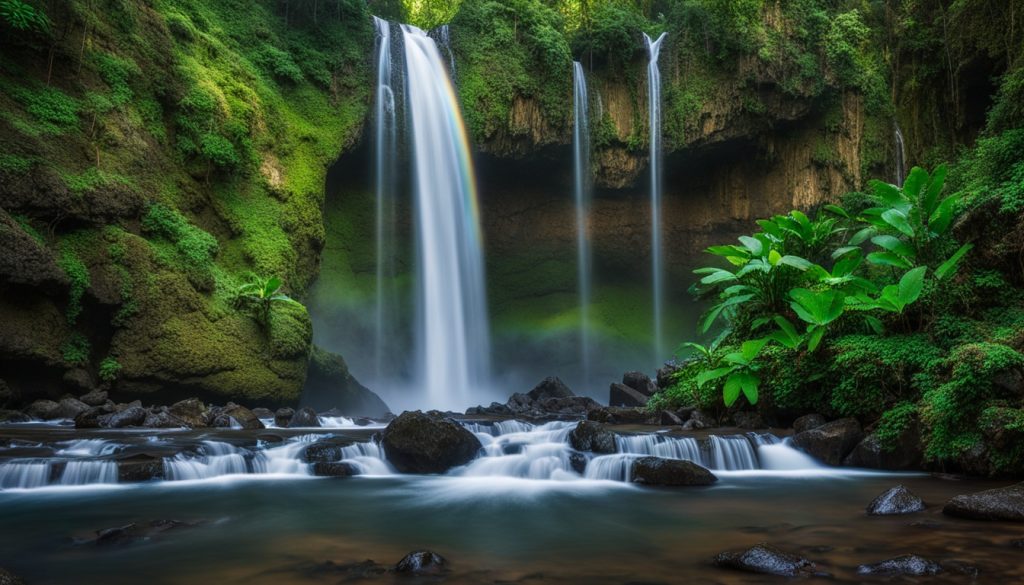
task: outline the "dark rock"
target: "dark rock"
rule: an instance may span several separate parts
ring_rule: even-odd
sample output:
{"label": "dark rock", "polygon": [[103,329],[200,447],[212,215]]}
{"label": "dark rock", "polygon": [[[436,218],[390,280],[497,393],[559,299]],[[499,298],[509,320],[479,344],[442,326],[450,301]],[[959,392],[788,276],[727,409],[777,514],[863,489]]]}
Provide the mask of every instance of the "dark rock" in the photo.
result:
{"label": "dark rock", "polygon": [[863,435],[861,428],[856,419],[848,418],[834,421],[813,429],[796,434],[792,438],[793,445],[819,460],[829,465],[838,466],[860,441]]}
{"label": "dark rock", "polygon": [[624,373],[622,380],[622,384],[635,390],[648,397],[653,396],[658,390],[658,388],[648,375],[638,371]]}
{"label": "dark rock", "polygon": [[18,423],[29,422],[33,419],[21,411],[11,410],[0,410],[0,423]]}
{"label": "dark rock", "polygon": [[436,553],[426,550],[411,552],[398,562],[395,568],[396,572],[420,575],[434,575],[446,572],[448,561],[444,558]]}
{"label": "dark rock", "polygon": [[312,470],[314,475],[322,477],[350,477],[359,473],[358,469],[353,464],[342,462],[332,462],[320,461],[313,464]]}
{"label": "dark rock", "polygon": [[390,463],[401,473],[443,473],[453,467],[463,465],[475,458],[482,446],[474,434],[456,422],[435,411],[424,413],[417,411],[403,413],[391,422],[382,433],[381,444]]}
{"label": "dark rock", "polygon": [[[59,292],[67,289],[68,279],[65,273],[57,264],[53,253],[31,235],[13,218],[4,209],[0,209],[0,248],[4,252],[0,256],[0,283],[6,283],[23,285],[49,292]],[[4,205],[7,209],[12,209],[9,190],[5,184]],[[25,183],[23,180],[16,183]]]}
{"label": "dark rock", "polygon": [[707,469],[697,464],[687,460],[666,459],[658,457],[642,457],[633,462],[631,468],[631,482],[652,486],[701,486],[710,485],[717,481],[717,477]]}
{"label": "dark rock", "polygon": [[700,430],[717,426],[717,421],[715,418],[701,410],[697,409],[692,412],[689,419],[684,423],[683,428],[685,430]]}
{"label": "dark rock", "polygon": [[207,415],[208,411],[207,407],[203,402],[196,398],[190,398],[178,402],[172,405],[169,409],[169,413],[175,417],[183,421],[191,428],[203,428],[208,426]]}
{"label": "dark rock", "polygon": [[289,421],[288,428],[321,427],[320,421],[316,412],[312,408],[304,407],[295,412]]}
{"label": "dark rock", "polygon": [[270,419],[275,417],[275,412],[266,408],[258,407],[252,409],[253,414],[257,416],[257,418],[264,419]]}
{"label": "dark rock", "polygon": [[32,419],[43,420],[50,420],[58,418],[55,414],[59,407],[58,403],[51,400],[36,400],[23,411]]}
{"label": "dark rock", "polygon": [[352,440],[339,437],[329,437],[315,442],[306,447],[302,454],[302,460],[308,463],[327,462],[335,462],[343,459],[343,448],[352,444]]}
{"label": "dark rock", "polygon": [[101,419],[101,425],[111,428],[121,428],[142,426],[146,420],[148,414],[146,410],[140,406],[131,406],[121,411],[111,414],[104,425]]}
{"label": "dark rock", "polygon": [[468,408],[466,412],[467,415],[484,415],[503,416],[512,414],[512,410],[504,404],[496,402],[492,402],[490,406],[477,406]]}
{"label": "dark rock", "polygon": [[661,419],[660,415],[651,413],[644,409],[632,407],[599,407],[586,411],[587,419],[607,424],[659,424]]}
{"label": "dark rock", "polygon": [[876,433],[871,433],[863,439],[843,461],[844,466],[889,470],[916,470],[922,468],[924,456],[921,443],[920,426],[915,420],[898,437],[894,446],[890,449],[885,448]]}
{"label": "dark rock", "polygon": [[227,417],[239,425],[245,430],[257,430],[266,428],[256,415],[246,407],[230,402],[225,406],[220,415]]}
{"label": "dark rock", "polygon": [[796,419],[793,424],[794,433],[800,433],[820,427],[827,423],[825,417],[819,414],[807,414]]}
{"label": "dark rock", "polygon": [[648,397],[638,391],[623,384],[614,383],[610,385],[609,406],[644,407],[648,401]]}
{"label": "dark rock", "polygon": [[82,429],[89,428],[100,428],[106,426],[114,410],[108,405],[104,405],[92,407],[76,416],[74,420],[76,428]]}
{"label": "dark rock", "polygon": [[88,406],[95,407],[105,405],[109,398],[107,391],[97,390],[92,390],[92,391],[80,397],[79,400]]}
{"label": "dark rock", "polygon": [[273,416],[275,426],[282,428],[287,428],[295,413],[295,412],[292,408],[282,407],[275,412]]}
{"label": "dark rock", "polygon": [[80,541],[81,544],[94,544],[100,546],[115,546],[128,545],[146,541],[161,534],[174,530],[193,527],[202,523],[192,523],[173,520],[155,520],[148,523],[131,523],[121,526],[97,530],[95,538]]}
{"label": "dark rock", "polygon": [[325,575],[334,578],[340,577],[340,583],[347,583],[379,578],[390,570],[386,567],[369,559],[359,562],[338,564],[331,561],[320,563],[301,569],[303,574],[313,579],[322,579]]}
{"label": "dark rock", "polygon": [[60,400],[57,407],[52,413],[57,419],[67,419],[72,420],[80,414],[90,408],[89,406],[75,398],[68,397]]}
{"label": "dark rock", "polygon": [[578,451],[589,451],[608,454],[617,452],[617,446],[614,433],[606,429],[601,423],[587,420],[581,422],[569,433],[569,444]]}
{"label": "dark rock", "polygon": [[576,395],[557,377],[547,377],[526,394],[531,400],[536,401],[551,398],[564,398],[573,397]]}
{"label": "dark rock", "polygon": [[576,452],[572,452],[569,456],[570,465],[573,470],[580,475],[584,475],[588,460],[584,454]]}
{"label": "dark rock", "polygon": [[188,424],[184,421],[176,417],[170,413],[167,407],[161,407],[150,412],[142,424],[145,428],[188,428]]}
{"label": "dark rock", "polygon": [[888,490],[877,497],[868,505],[867,510],[868,515],[897,515],[915,513],[925,510],[926,506],[922,500],[901,484]]}
{"label": "dark rock", "polygon": [[314,345],[310,354],[308,371],[303,389],[301,406],[308,407],[320,412],[337,407],[346,416],[384,417],[390,413],[388,406],[374,393],[361,384],[350,372],[344,359],[340,355],[332,353]]}
{"label": "dark rock", "polygon": [[943,513],[947,515],[980,520],[995,520],[1024,522],[1024,482],[1006,487],[987,490],[971,494],[954,496],[943,508]]}
{"label": "dark rock", "polygon": [[884,576],[916,576],[935,575],[944,571],[940,565],[916,555],[905,555],[873,564],[858,565],[857,574],[861,575]]}
{"label": "dark rock", "polygon": [[980,573],[980,569],[972,563],[956,559],[947,559],[949,560],[944,560],[939,563],[943,570],[950,573],[964,575],[972,577],[977,577]]}
{"label": "dark rock", "polygon": [[17,398],[15,393],[4,380],[0,379],[0,409],[7,408],[15,404]]}
{"label": "dark rock", "polygon": [[656,379],[657,385],[659,389],[664,390],[670,387],[674,384],[674,375],[683,368],[683,364],[672,363],[668,363],[657,370]]}
{"label": "dark rock", "polygon": [[571,397],[555,398],[547,398],[539,400],[533,402],[532,406],[533,414],[538,415],[565,415],[582,416],[592,410],[602,406],[590,397],[576,396]]}
{"label": "dark rock", "polygon": [[0,585],[25,585],[24,581],[12,573],[5,569],[0,568]]}
{"label": "dark rock", "polygon": [[662,411],[660,417],[660,421],[662,425],[681,425],[685,422],[675,413],[670,411]]}
{"label": "dark rock", "polygon": [[66,371],[62,377],[63,383],[73,391],[90,391],[94,389],[95,385],[88,371],[82,368],[75,368]]}
{"label": "dark rock", "polygon": [[810,561],[795,554],[784,552],[770,545],[763,543],[739,553],[721,553],[714,560],[715,566],[754,573],[791,577],[811,575],[815,573],[815,564]]}
{"label": "dark rock", "polygon": [[768,428],[760,414],[753,412],[738,412],[732,415],[735,426],[742,429],[751,430]]}
{"label": "dark rock", "polygon": [[163,479],[164,475],[163,462],[162,458],[146,454],[141,454],[117,460],[118,470],[118,482],[123,483],[136,482],[140,482]]}

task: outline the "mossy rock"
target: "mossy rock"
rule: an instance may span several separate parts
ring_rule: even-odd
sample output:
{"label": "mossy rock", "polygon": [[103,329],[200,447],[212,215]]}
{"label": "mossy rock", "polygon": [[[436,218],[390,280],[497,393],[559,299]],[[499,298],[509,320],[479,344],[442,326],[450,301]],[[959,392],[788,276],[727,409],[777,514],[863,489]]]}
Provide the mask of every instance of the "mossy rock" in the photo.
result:
{"label": "mossy rock", "polygon": [[330,352],[314,345],[310,357],[308,374],[303,392],[301,404],[322,412],[331,409],[337,409],[346,416],[384,417],[391,410],[378,396],[358,382],[351,374],[342,356]]}

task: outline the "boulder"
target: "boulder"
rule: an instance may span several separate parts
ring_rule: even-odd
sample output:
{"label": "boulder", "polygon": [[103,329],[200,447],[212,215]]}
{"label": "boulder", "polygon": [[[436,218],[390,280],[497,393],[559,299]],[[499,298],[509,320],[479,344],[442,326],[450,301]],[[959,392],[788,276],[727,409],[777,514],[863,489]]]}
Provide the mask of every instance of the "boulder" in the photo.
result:
{"label": "boulder", "polygon": [[197,398],[189,398],[175,403],[169,407],[169,413],[179,419],[185,422],[190,428],[203,428],[208,426],[208,409],[206,405]]}
{"label": "boulder", "polygon": [[63,383],[72,391],[90,391],[94,389],[95,385],[88,371],[82,368],[75,368],[66,371],[62,377]]}
{"label": "boulder", "polygon": [[536,401],[551,398],[563,398],[574,397],[575,395],[564,382],[557,377],[547,377],[526,394],[532,401]]}
{"label": "boulder", "polygon": [[857,567],[857,575],[884,576],[919,576],[936,575],[944,571],[940,565],[916,555],[910,554],[871,564],[865,564]]}
{"label": "boulder", "polygon": [[261,419],[271,419],[275,417],[275,413],[269,409],[260,407],[251,409],[254,415]]}
{"label": "boulder", "polygon": [[814,563],[795,554],[785,552],[765,543],[761,543],[741,552],[735,553],[727,552],[719,554],[714,560],[714,564],[719,567],[754,573],[766,574],[789,577],[813,575],[816,567]]}
{"label": "boulder", "polygon": [[668,459],[657,457],[642,457],[633,462],[631,468],[631,482],[651,486],[702,486],[711,485],[717,481],[717,477],[707,469],[697,464],[687,460]]}
{"label": "boulder", "polygon": [[443,473],[453,467],[463,465],[474,459],[483,446],[474,434],[456,422],[435,411],[427,412],[405,412],[390,423],[382,433],[381,444],[389,462],[401,473]]}
{"label": "boulder", "polygon": [[1024,483],[1019,483],[1011,486],[987,490],[971,494],[954,496],[943,508],[943,513],[947,515],[980,520],[994,520],[1024,522]]}
{"label": "boulder", "polygon": [[93,390],[88,393],[83,395],[79,399],[80,401],[90,407],[102,406],[108,401],[109,397],[107,391],[97,390]]}
{"label": "boulder", "polygon": [[609,406],[644,407],[647,403],[649,397],[630,387],[623,384],[613,383],[610,387]]}
{"label": "boulder", "polygon": [[572,470],[581,475],[585,474],[586,467],[588,463],[588,459],[583,453],[573,452],[569,456],[569,462]]}
{"label": "boulder", "polygon": [[588,410],[586,414],[588,420],[609,424],[658,424],[661,419],[659,414],[653,414],[642,408],[630,407],[599,407]]}
{"label": "boulder", "polygon": [[684,421],[675,413],[670,411],[662,411],[660,415],[660,423],[663,425],[683,425]]}
{"label": "boulder", "polygon": [[838,466],[860,441],[863,435],[860,425],[854,418],[846,418],[831,422],[816,428],[799,433],[793,436],[792,442],[795,447],[802,450],[817,459],[829,465]]}
{"label": "boulder", "polygon": [[920,498],[901,484],[888,490],[877,497],[867,506],[867,515],[897,515],[915,513],[925,510],[926,506]]}
{"label": "boulder", "polygon": [[656,375],[656,381],[659,389],[664,390],[670,387],[674,384],[674,375],[683,368],[683,365],[674,362],[670,362],[658,369]]}
{"label": "boulder", "polygon": [[308,407],[304,407],[295,412],[288,422],[288,428],[305,428],[312,427],[317,428],[321,427],[320,421],[316,411]]}
{"label": "boulder", "polygon": [[117,460],[118,472],[118,482],[122,483],[135,482],[140,482],[163,479],[164,475],[163,462],[163,458],[145,454],[139,454]]}
{"label": "boulder", "polygon": [[815,429],[824,425],[828,422],[823,415],[816,414],[807,414],[796,419],[793,423],[794,433],[798,434],[810,430]]}
{"label": "boulder", "polygon": [[104,405],[91,407],[74,418],[75,428],[83,429],[92,428],[99,428],[107,426],[109,419],[113,412],[113,408],[109,405],[105,404]]}
{"label": "boulder", "polygon": [[580,422],[569,434],[569,444],[578,451],[589,451],[597,453],[611,454],[618,452],[615,434],[605,428],[604,424],[588,420]]}
{"label": "boulder", "polygon": [[151,410],[142,425],[147,428],[188,428],[187,423],[171,414],[167,407],[160,407]]}
{"label": "boulder", "polygon": [[0,409],[0,423],[17,423],[30,422],[32,419],[23,412],[15,410],[4,410]]}
{"label": "boulder", "polygon": [[891,447],[884,446],[876,433],[871,433],[864,438],[843,461],[844,466],[889,470],[916,470],[922,468],[924,457],[921,441],[920,426],[915,420],[900,435]]}
{"label": "boulder", "polygon": [[287,428],[295,413],[295,412],[292,408],[282,407],[277,410],[273,415],[274,421],[274,425],[280,428]]}
{"label": "boulder", "polygon": [[314,345],[309,357],[309,363],[301,399],[301,406],[308,407],[320,413],[336,407],[346,416],[384,417],[390,413],[389,407],[374,393],[361,384],[350,372],[344,359],[340,355],[332,353]]}
{"label": "boulder", "polygon": [[258,417],[250,410],[246,407],[230,402],[221,410],[221,415],[227,417],[240,425],[242,429],[249,430],[255,430],[264,429],[265,427]]}
{"label": "boulder", "polygon": [[352,444],[353,440],[340,437],[330,437],[316,441],[305,448],[302,453],[302,460],[308,463],[329,462],[335,462],[340,461],[343,457],[342,449]]}
{"label": "boulder", "polygon": [[58,404],[57,408],[52,411],[55,418],[72,420],[80,414],[90,408],[89,406],[75,398],[68,397],[61,400]]}
{"label": "boulder", "polygon": [[321,477],[350,477],[359,473],[358,469],[353,464],[342,462],[332,462],[320,461],[313,464],[312,469],[314,475]]}
{"label": "boulder", "polygon": [[421,550],[410,553],[398,562],[395,568],[395,572],[418,575],[434,575],[441,574],[447,571],[448,561],[443,557],[429,550]]}
{"label": "boulder", "polygon": [[705,412],[698,409],[692,412],[689,419],[684,423],[683,428],[685,430],[700,430],[717,426],[717,420],[713,417]]}
{"label": "boulder", "polygon": [[31,418],[38,420],[50,420],[58,418],[55,413],[59,407],[58,403],[51,400],[36,400],[23,411]]}
{"label": "boulder", "polygon": [[147,418],[148,412],[140,406],[130,406],[123,410],[110,414],[104,426],[102,417],[100,421],[101,426],[112,428],[139,427],[143,425]]}
{"label": "boulder", "polygon": [[761,429],[768,428],[760,414],[753,412],[744,412],[740,411],[732,415],[733,421],[736,427],[747,430]]}
{"label": "boulder", "polygon": [[25,585],[24,581],[12,573],[5,569],[0,568],[0,585]]}
{"label": "boulder", "polygon": [[658,386],[652,381],[650,377],[643,373],[638,371],[624,373],[622,380],[622,384],[635,390],[648,397],[653,396],[658,390]]}

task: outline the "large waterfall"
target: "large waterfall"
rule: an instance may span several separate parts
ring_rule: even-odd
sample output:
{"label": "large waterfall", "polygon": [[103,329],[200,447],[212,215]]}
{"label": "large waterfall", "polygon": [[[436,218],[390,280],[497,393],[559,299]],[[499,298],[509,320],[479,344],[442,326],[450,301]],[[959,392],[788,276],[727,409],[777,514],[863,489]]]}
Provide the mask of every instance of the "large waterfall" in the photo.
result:
{"label": "large waterfall", "polygon": [[397,144],[396,106],[393,88],[393,74],[391,47],[391,24],[374,16],[378,42],[377,83],[375,104],[374,135],[375,182],[376,196],[376,283],[375,336],[374,354],[376,379],[380,380],[383,373],[383,363],[396,333],[394,318],[398,301],[394,284],[395,270],[396,236],[395,231]]}
{"label": "large waterfall", "polygon": [[427,402],[432,408],[464,408],[470,400],[471,390],[485,384],[489,369],[489,331],[475,181],[466,134],[458,103],[442,57],[435,43],[424,31],[409,25],[402,25],[406,67],[406,94],[416,208],[417,274],[417,358]]}
{"label": "large waterfall", "polygon": [[578,289],[580,313],[580,351],[582,378],[585,387],[589,387],[590,367],[589,307],[591,298],[591,255],[588,226],[591,194],[590,144],[587,83],[581,63],[573,62],[574,88],[574,171],[577,241]]}
{"label": "large waterfall", "polygon": [[650,166],[651,196],[651,243],[653,306],[653,342],[656,364],[664,359],[662,323],[663,311],[663,265],[661,235],[661,200],[662,182],[660,165],[661,149],[661,86],[658,60],[662,43],[668,34],[663,32],[656,40],[652,40],[645,32],[644,37],[649,55],[648,74]]}

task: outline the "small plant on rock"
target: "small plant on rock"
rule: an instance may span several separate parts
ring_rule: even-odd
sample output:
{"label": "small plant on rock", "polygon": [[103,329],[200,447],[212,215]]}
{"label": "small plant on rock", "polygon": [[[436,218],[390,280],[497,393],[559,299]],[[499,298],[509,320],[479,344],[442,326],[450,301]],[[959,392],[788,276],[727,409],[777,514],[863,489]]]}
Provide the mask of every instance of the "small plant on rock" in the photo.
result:
{"label": "small plant on rock", "polygon": [[272,308],[277,305],[288,304],[301,306],[302,305],[281,291],[283,283],[279,277],[272,277],[265,279],[255,275],[250,275],[249,281],[238,288],[236,292],[235,303],[238,308],[250,312],[263,328],[269,328]]}

